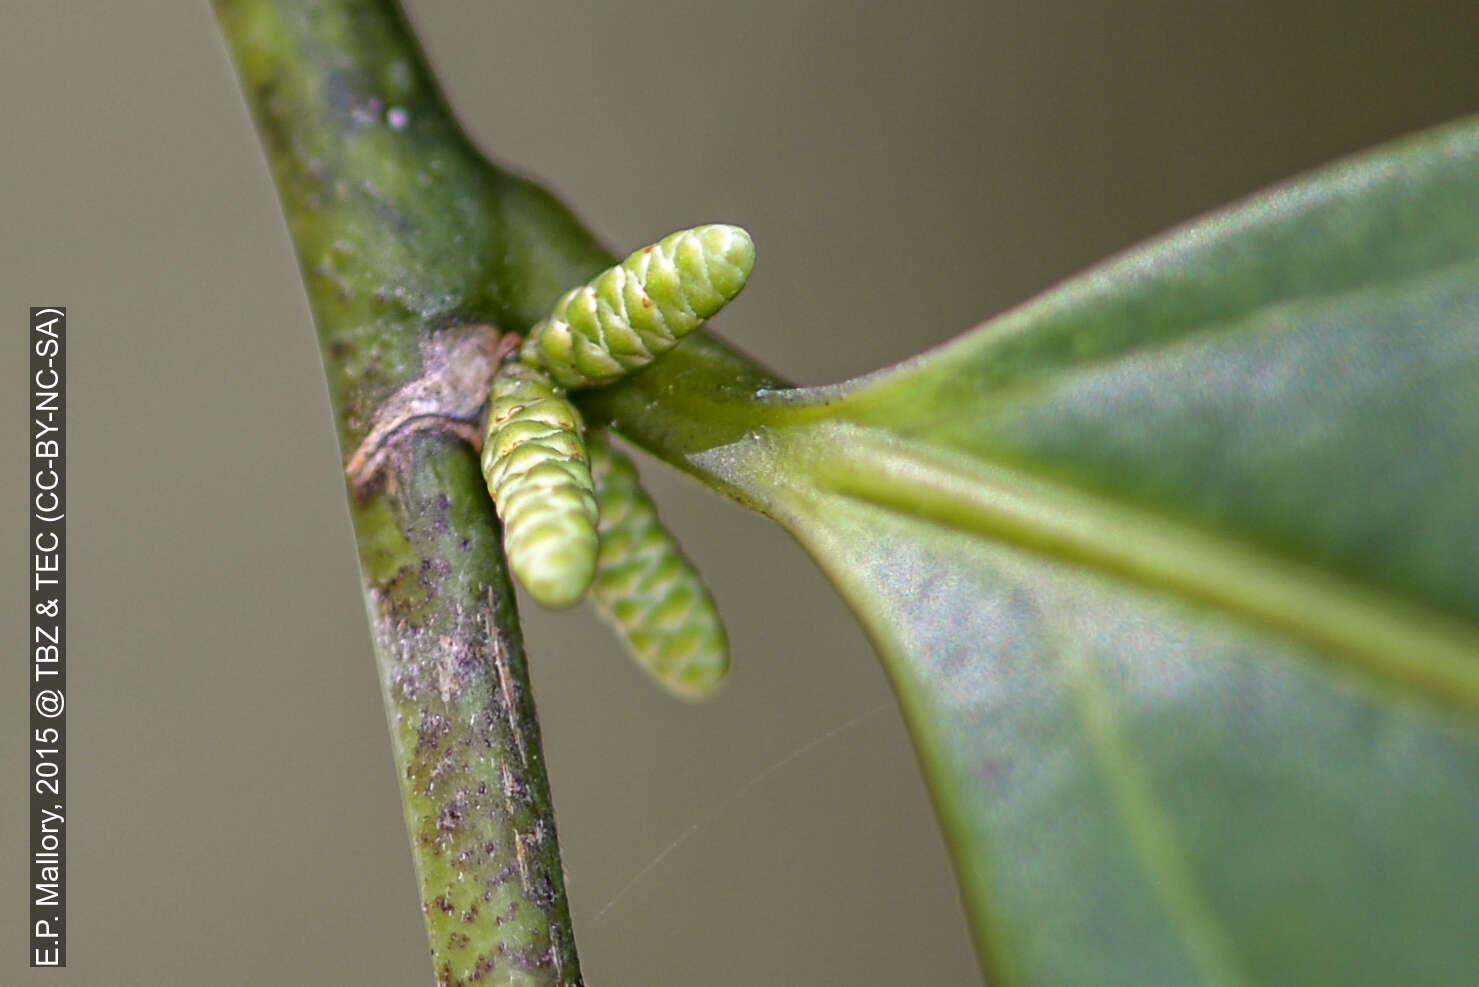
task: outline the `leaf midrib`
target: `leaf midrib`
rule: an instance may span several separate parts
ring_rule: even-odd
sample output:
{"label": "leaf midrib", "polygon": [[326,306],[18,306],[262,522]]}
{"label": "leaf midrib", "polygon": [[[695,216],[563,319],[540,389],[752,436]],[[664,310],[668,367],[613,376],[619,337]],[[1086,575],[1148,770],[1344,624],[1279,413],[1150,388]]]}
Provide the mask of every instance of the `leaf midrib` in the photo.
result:
{"label": "leaf midrib", "polygon": [[[1338,662],[1393,682],[1426,699],[1479,719],[1479,636],[1469,627],[1407,601],[1382,594],[1264,550],[1082,491],[1046,481],[1012,465],[979,459],[967,464],[906,442],[882,429],[837,422],[817,422],[769,433],[770,456],[808,464],[807,478],[832,492],[992,538],[1198,603],[1277,635],[1294,639]],[[777,475],[762,468],[757,476]]]}

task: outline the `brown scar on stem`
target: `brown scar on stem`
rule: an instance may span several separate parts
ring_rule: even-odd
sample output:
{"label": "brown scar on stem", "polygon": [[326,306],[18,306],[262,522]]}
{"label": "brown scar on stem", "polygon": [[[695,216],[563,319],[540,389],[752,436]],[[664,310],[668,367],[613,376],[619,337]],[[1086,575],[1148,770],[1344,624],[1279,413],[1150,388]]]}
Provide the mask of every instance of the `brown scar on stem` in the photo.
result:
{"label": "brown scar on stem", "polygon": [[350,458],[345,470],[357,498],[364,499],[387,474],[391,462],[404,451],[407,438],[429,430],[457,436],[481,452],[483,436],[482,421],[494,374],[505,357],[519,347],[522,338],[486,324],[463,325],[436,333],[421,341],[422,375],[393,392],[375,411],[368,434]]}
{"label": "brown scar on stem", "polygon": [[553,963],[557,983],[564,983],[563,965],[560,953],[560,937],[558,924],[551,923],[550,928],[550,936],[551,942],[548,954]]}
{"label": "brown scar on stem", "polygon": [[530,894],[530,881],[525,849],[527,836],[515,830],[515,844],[516,858],[520,875],[521,887],[526,897]]}
{"label": "brown scar on stem", "polygon": [[[517,714],[514,682],[510,665],[508,646],[501,636],[494,636],[491,641],[491,651],[498,672],[503,705],[509,726],[517,747],[522,765],[528,767],[527,750]],[[489,607],[497,606],[489,587]]]}
{"label": "brown scar on stem", "polygon": [[505,810],[509,817],[513,816],[515,812],[513,797],[515,790],[512,774],[507,764],[500,764],[502,788]]}

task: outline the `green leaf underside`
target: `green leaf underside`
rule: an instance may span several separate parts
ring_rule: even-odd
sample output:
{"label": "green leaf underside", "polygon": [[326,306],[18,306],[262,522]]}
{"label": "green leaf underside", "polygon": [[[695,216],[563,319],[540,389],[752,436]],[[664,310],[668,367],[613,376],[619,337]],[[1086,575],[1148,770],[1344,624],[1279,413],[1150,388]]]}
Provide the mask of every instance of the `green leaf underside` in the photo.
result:
{"label": "green leaf underside", "polygon": [[[699,335],[617,386],[579,396],[586,415],[779,519],[816,555],[866,624],[897,687],[952,847],[992,983],[1479,983],[1472,917],[1479,914],[1479,644],[1479,188],[1479,129],[1473,120],[1332,169],[1124,256],[913,362],[841,387],[786,392],[750,361]],[[418,371],[417,337],[466,320],[525,330],[562,293],[611,261],[541,190],[486,165],[456,129],[389,5],[238,0],[218,7],[264,135],[321,331],[342,442],[353,449],[378,403]],[[354,508],[439,975],[478,975],[495,949],[533,983],[577,979],[562,898],[548,802],[517,639],[495,641],[488,628],[516,627],[472,457],[438,438],[422,445],[397,510],[384,498]],[[446,771],[444,725],[466,724],[495,754]],[[457,837],[487,850],[466,883],[446,827]],[[464,778],[490,783],[489,802],[460,800]],[[487,658],[506,646],[508,680],[487,678]],[[521,920],[495,928],[485,921],[508,898]],[[484,888],[497,892],[478,921],[467,918]],[[466,663],[435,644],[473,641]],[[453,549],[476,556],[476,566],[443,566]]]}
{"label": "green leaf underside", "polygon": [[[867,626],[898,689],[960,871],[985,964],[995,983],[1453,983],[1479,979],[1479,634],[1479,127],[1471,120],[1326,170],[1127,254],[912,362],[839,387],[762,393],[740,429],[736,402],[715,399],[713,439],[649,420],[633,431],[659,452],[777,517],[818,558]],[[633,394],[597,398],[596,409],[621,421]]]}

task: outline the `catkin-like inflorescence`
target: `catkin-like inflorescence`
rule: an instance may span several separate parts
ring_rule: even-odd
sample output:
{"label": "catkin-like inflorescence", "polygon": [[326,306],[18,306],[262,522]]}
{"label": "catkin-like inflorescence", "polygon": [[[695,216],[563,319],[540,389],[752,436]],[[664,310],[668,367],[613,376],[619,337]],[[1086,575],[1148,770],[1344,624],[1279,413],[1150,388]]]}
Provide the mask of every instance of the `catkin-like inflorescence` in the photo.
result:
{"label": "catkin-like inflorescence", "polygon": [[755,251],[750,235],[739,227],[717,224],[676,232],[641,250],[559,299],[550,318],[533,327],[521,351],[524,362],[545,367],[560,385],[570,388],[602,386],[648,364],[716,313],[742,289],[754,267]]}
{"label": "catkin-like inflorescence", "polygon": [[567,607],[580,599],[592,583],[598,546],[596,501],[579,413],[542,370],[513,361],[503,363],[494,378],[482,457],[483,473],[503,525],[504,549],[512,571],[535,599],[548,607]]}
{"label": "catkin-like inflorescence", "polygon": [[654,505],[641,488],[635,467],[625,455],[611,447],[603,433],[589,436],[590,461],[600,509],[600,547],[591,595],[598,612],[612,626],[636,661],[665,689],[687,699],[702,699],[713,693],[728,670],[727,637],[714,602],[694,568],[681,553],[673,537],[661,526]]}

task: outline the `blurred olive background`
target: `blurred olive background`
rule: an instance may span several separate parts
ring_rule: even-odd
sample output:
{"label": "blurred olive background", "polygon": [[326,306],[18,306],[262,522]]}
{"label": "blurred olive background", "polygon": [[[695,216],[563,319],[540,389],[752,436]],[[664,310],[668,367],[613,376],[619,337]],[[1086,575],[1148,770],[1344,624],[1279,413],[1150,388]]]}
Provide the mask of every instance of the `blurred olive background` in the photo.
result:
{"label": "blurred olive background", "polygon": [[[86,984],[429,984],[426,950],[358,585],[337,449],[302,287],[266,168],[208,6],[154,2],[7,5],[0,22],[4,136],[0,291],[9,328],[0,338],[8,401],[3,632],[9,642],[0,811],[0,983]],[[544,2],[416,0],[409,9],[451,99],[475,139],[495,157],[548,183],[612,248],[625,251],[677,227],[718,220],[747,225],[760,245],[756,278],[717,329],[800,383],[833,381],[902,359],[1165,227],[1321,162],[1479,107],[1479,8],[1470,0],[1411,3],[1098,3]],[[647,685],[587,612],[552,615],[525,604],[526,628],[583,963],[592,984],[970,984],[978,977],[945,851],[881,669],[847,611],[787,535],[657,466],[643,463],[667,518],[709,577],[730,623],[735,669],[722,697],[698,708],[676,704]],[[70,964],[65,972],[26,971],[24,373],[26,309],[64,303],[70,310]]]}

